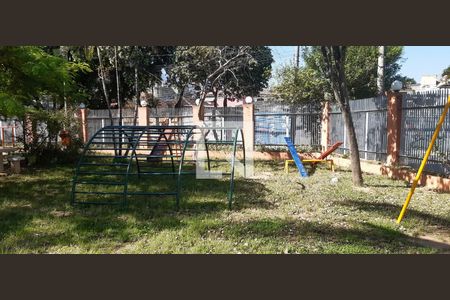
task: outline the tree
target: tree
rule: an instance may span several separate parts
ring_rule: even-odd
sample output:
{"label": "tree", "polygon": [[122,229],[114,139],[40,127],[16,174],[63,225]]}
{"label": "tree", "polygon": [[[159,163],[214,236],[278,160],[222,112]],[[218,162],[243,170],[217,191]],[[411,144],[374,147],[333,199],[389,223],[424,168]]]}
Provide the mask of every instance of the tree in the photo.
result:
{"label": "tree", "polygon": [[[349,94],[351,99],[358,99],[372,97],[378,94],[377,83],[377,71],[378,47],[374,46],[350,46],[348,48],[347,59],[345,63],[346,77],[348,81]],[[392,82],[397,79],[396,77],[401,67],[400,62],[403,51],[403,47],[399,46],[385,46],[384,67],[384,86],[383,90],[388,90]]]}
{"label": "tree", "polygon": [[[357,99],[373,97],[378,94],[377,83],[377,77],[378,46],[349,46],[346,51],[345,72],[350,99]],[[384,90],[388,89],[393,81],[398,79],[398,73],[401,67],[401,58],[403,51],[403,47],[399,46],[385,46],[384,67]],[[305,61],[306,67],[317,71],[324,67],[323,59],[319,47],[307,47],[304,51],[303,57]]]}
{"label": "tree", "polygon": [[136,87],[137,85],[139,92],[145,92],[155,84],[161,82],[162,69],[171,64],[173,60],[174,51],[175,47],[169,46],[120,46],[118,49],[118,61],[120,73],[120,80],[122,99],[131,99],[137,96]]}
{"label": "tree", "polygon": [[[278,72],[278,83],[274,88],[274,92],[284,101],[297,103],[302,102],[318,103],[324,100],[324,93],[330,92],[341,108],[345,123],[350,145],[353,179],[354,185],[362,185],[363,182],[361,172],[358,147],[349,104],[350,99],[355,99],[373,97],[377,95],[377,72],[378,46],[351,46],[347,47],[339,46],[306,47],[302,54],[305,61],[305,67],[299,68],[292,66],[286,66]],[[398,73],[401,67],[400,63],[403,47],[385,47],[384,68],[384,88],[389,87],[393,81],[401,77]]]}
{"label": "tree", "polygon": [[308,67],[297,68],[295,65],[286,65],[277,71],[277,75],[276,75],[278,84],[273,87],[273,92],[277,98],[285,102],[293,104],[302,103],[320,103],[324,96],[324,91],[330,90],[331,91],[323,77],[321,77],[318,71]]}
{"label": "tree", "polygon": [[404,87],[409,87],[413,84],[416,84],[416,80],[407,76],[402,76],[398,75],[397,77],[396,75],[396,80],[398,80],[402,82]]}
{"label": "tree", "polygon": [[[204,102],[208,93],[212,92],[217,100],[218,91],[223,91],[225,95],[231,95],[256,94],[267,85],[268,80],[270,76],[271,66],[273,60],[269,47],[231,46],[195,46],[191,47],[177,47],[175,54],[174,65],[169,68],[169,82],[177,87],[178,91],[183,91],[188,84],[194,85],[199,95],[200,103],[199,118],[203,121],[204,113]],[[182,94],[178,100],[177,106],[181,105]]]}
{"label": "tree", "polygon": [[254,97],[259,95],[260,91],[268,86],[268,82],[271,76],[273,57],[270,48],[266,46],[254,46],[250,48],[248,59],[243,62],[234,72],[234,74],[228,73],[219,81],[218,88],[222,90],[224,94],[224,106],[227,106],[227,96],[233,96],[239,98],[246,96],[250,96]]}
{"label": "tree", "polygon": [[352,180],[354,185],[359,186],[363,184],[358,145],[349,103],[350,99],[347,85],[346,72],[345,68],[346,66],[346,62],[347,46],[321,46],[320,48],[323,58],[324,63],[323,72],[329,83],[334,95],[334,97],[341,109],[344,120],[350,146],[351,160]]}
{"label": "tree", "polygon": [[22,116],[25,112],[27,106],[33,106],[37,108],[41,106],[41,97],[46,96],[50,96],[54,104],[62,105],[65,95],[74,95],[77,91],[75,76],[76,72],[90,72],[90,68],[86,64],[69,62],[63,58],[49,54],[39,47],[23,46],[19,47],[7,46],[0,46],[0,114],[4,116]]}
{"label": "tree", "polygon": [[446,75],[450,77],[450,66],[447,67],[447,68],[443,70],[442,75],[442,77]]}
{"label": "tree", "polygon": [[178,46],[174,51],[173,62],[171,65],[167,66],[166,71],[169,75],[168,80],[169,84],[176,87],[178,94],[178,98],[175,107],[181,107],[185,89],[192,82],[195,75],[196,70],[192,64],[192,57],[190,53],[193,50],[189,47],[183,46]]}
{"label": "tree", "polygon": [[384,70],[385,66],[384,62],[385,50],[385,46],[378,46],[378,55],[377,74],[377,88],[378,94],[382,95],[385,91],[384,80]]}
{"label": "tree", "polygon": [[[32,117],[33,136],[39,137],[30,144],[27,139],[23,140],[25,150],[34,152],[38,149],[48,149],[57,147],[57,133],[64,128],[68,129],[74,122],[67,122],[67,115],[63,114],[65,118],[61,118],[56,111],[66,104],[66,99],[76,101],[78,91],[75,79],[76,72],[91,72],[86,64],[71,62],[61,56],[53,55],[40,47],[21,47],[1,46],[0,51],[0,115],[8,117],[22,117],[25,124],[25,114]],[[36,125],[38,121],[46,125],[46,135],[37,136]],[[24,137],[28,134],[26,125],[24,127]],[[49,112],[51,105],[55,111]]]}
{"label": "tree", "polygon": [[102,58],[101,49],[100,45],[96,47],[97,51],[97,55],[99,60],[99,70],[98,68],[99,73],[99,77],[101,81],[104,95],[107,106],[108,111],[110,120],[110,126],[114,125],[110,102],[108,91],[106,87],[106,74],[105,69],[103,65]]}
{"label": "tree", "polygon": [[[173,59],[174,46],[117,46],[117,54],[118,76],[116,76],[114,47],[110,46],[69,46],[68,49],[69,54],[75,62],[83,62],[88,64],[92,70],[99,70],[88,74],[77,74],[76,79],[80,92],[84,94],[84,99],[90,108],[106,108],[109,106],[106,102],[102,79],[103,75],[106,91],[111,98],[117,98],[117,78],[119,78],[121,106],[123,107],[128,102],[133,101],[136,105],[137,98],[140,93],[148,91],[154,84],[161,81],[161,77],[162,69],[171,63]],[[97,48],[100,47],[100,53],[102,60],[102,72],[100,72],[100,61]]]}
{"label": "tree", "polygon": [[204,102],[209,91],[213,91],[213,87],[216,87],[219,81],[228,73],[234,74],[234,70],[238,68],[239,64],[243,62],[242,58],[248,55],[249,46],[241,46],[237,47],[229,46],[221,46],[217,47],[211,46],[194,46],[190,47],[179,47],[176,52],[177,55],[175,59],[177,64],[171,69],[172,75],[171,74],[172,81],[182,87],[185,83],[193,84],[199,92],[200,105],[199,114],[199,119],[204,120]]}

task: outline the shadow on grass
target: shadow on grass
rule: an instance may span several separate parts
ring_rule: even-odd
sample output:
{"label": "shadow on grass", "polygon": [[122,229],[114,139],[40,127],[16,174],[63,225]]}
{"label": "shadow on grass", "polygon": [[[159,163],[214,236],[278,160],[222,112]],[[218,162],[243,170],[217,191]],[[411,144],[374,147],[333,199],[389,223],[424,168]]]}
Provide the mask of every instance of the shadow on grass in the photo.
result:
{"label": "shadow on grass", "polygon": [[[180,210],[175,211],[175,197],[152,197],[152,199],[130,199],[129,207],[90,206],[73,208],[69,205],[71,173],[60,169],[56,175],[51,170],[41,175],[37,174],[23,181],[13,179],[0,182],[0,244],[8,236],[7,252],[22,251],[45,252],[52,247],[79,246],[82,251],[96,250],[112,252],[123,243],[130,242],[166,230],[170,231],[185,228],[200,235],[223,234],[225,238],[235,241],[246,239],[262,238],[268,243],[286,244],[286,240],[300,247],[304,244],[308,251],[316,246],[324,252],[380,252],[384,250],[395,253],[421,249],[438,248],[443,245],[420,243],[397,230],[360,222],[351,228],[333,226],[316,222],[278,219],[253,220],[242,223],[224,220],[221,216],[227,209],[228,180],[197,180],[193,178],[183,180],[182,200]],[[240,210],[248,208],[270,209],[274,206],[267,199],[270,192],[261,181],[238,177],[236,180],[233,210]],[[363,210],[375,212],[389,217],[396,216],[400,209],[398,205],[347,200],[336,204],[346,206],[353,206]],[[449,220],[409,209],[407,214],[411,217],[450,227]],[[21,230],[34,220],[51,227],[52,233],[35,226],[29,230]],[[57,217],[51,213],[63,210],[69,214]],[[166,180],[161,179],[151,182],[155,185],[163,184]]]}
{"label": "shadow on grass", "polygon": [[330,225],[307,221],[290,221],[279,219],[267,219],[263,220],[258,220],[242,223],[227,224],[223,223],[215,226],[215,228],[202,228],[200,234],[207,235],[213,229],[218,230],[222,230],[226,238],[237,240],[245,239],[250,240],[257,238],[267,239],[268,243],[272,241],[281,240],[287,240],[291,242],[304,243],[309,246],[324,252],[338,253],[342,252],[344,248],[350,246],[352,250],[350,252],[360,253],[365,252],[377,252],[402,253],[406,249],[426,249],[435,248],[439,250],[444,248],[428,243],[421,243],[419,239],[413,239],[409,236],[393,229],[388,228],[368,223],[359,223],[356,228],[351,228],[337,227]]}
{"label": "shadow on grass", "polygon": [[47,174],[41,174],[38,172],[35,174],[31,174],[36,177],[23,179],[19,177],[6,178],[8,179],[0,183],[1,194],[0,197],[0,205],[6,202],[25,202],[31,205],[35,209],[47,208],[54,209],[56,208],[61,209],[69,204],[68,200],[70,196],[68,187],[70,186],[71,178],[66,171],[58,176],[47,177]]}
{"label": "shadow on grass", "polygon": [[[334,201],[334,205],[335,204],[347,207],[355,207],[361,210],[369,212],[374,212],[383,216],[387,218],[396,218],[400,212],[403,206],[389,203],[383,203],[371,202],[352,200],[346,200],[344,201]],[[440,217],[427,213],[408,208],[406,215],[409,219],[414,219],[424,221],[428,224],[433,225],[441,225],[445,227],[450,228],[450,220],[445,218]]]}
{"label": "shadow on grass", "polygon": [[33,217],[30,212],[31,212],[31,207],[14,207],[4,208],[0,209],[0,241],[6,236],[10,233],[18,231],[22,229]]}
{"label": "shadow on grass", "polygon": [[[0,196],[0,244],[7,236],[12,237],[17,234],[16,240],[16,249],[24,249],[42,251],[44,247],[84,244],[92,244],[96,239],[107,240],[118,243],[130,241],[135,237],[144,234],[166,230],[175,230],[187,225],[182,220],[193,220],[215,217],[228,209],[227,195],[230,185],[229,180],[200,180],[184,178],[183,185],[180,210],[176,210],[176,202],[174,196],[131,197],[128,206],[124,207],[116,206],[69,206],[72,172],[64,170],[46,170],[42,173],[38,172],[30,174],[21,178],[10,178],[0,182],[0,188],[2,192]],[[257,207],[270,208],[271,204],[264,199],[267,191],[264,185],[259,182],[242,178],[236,178],[233,211],[249,207]],[[42,232],[38,229],[24,232],[21,229],[27,226],[33,219],[44,222],[48,226],[58,227],[58,223],[70,229],[63,233],[58,232],[52,233]],[[152,186],[164,184],[165,180],[161,178],[152,181]]]}
{"label": "shadow on grass", "polygon": [[399,188],[403,188],[408,187],[408,184],[406,182],[402,184],[398,184],[398,182],[394,183],[394,182],[391,184],[372,184],[364,183],[365,188],[366,187],[383,188],[394,188],[398,187]]}
{"label": "shadow on grass", "polygon": [[[60,209],[69,204],[71,189],[72,172],[64,171],[59,170],[59,176],[39,176],[39,169],[29,175],[34,176],[23,181],[10,179],[0,183],[1,190],[6,197],[0,197],[0,206],[8,197],[8,200],[22,200],[32,204],[33,208],[56,208]],[[208,202],[212,203],[217,200],[220,203],[227,204],[227,197],[230,187],[230,183],[228,179],[223,180],[205,179],[195,179],[195,177],[184,176],[182,180],[181,197],[183,206],[190,207],[190,202],[184,200],[188,199],[192,201],[192,198],[198,196]],[[239,177],[235,178],[234,196],[234,200],[242,202],[243,206],[254,205],[261,205],[268,208],[270,204],[262,200],[268,191],[261,182]],[[175,191],[175,182],[174,177],[166,181],[166,177],[161,176],[148,179],[142,179],[136,178],[130,181],[130,188],[132,184],[139,188],[143,186],[151,190],[151,189],[164,191],[164,187],[169,191]],[[151,207],[156,207],[160,206],[172,209],[175,208],[175,196],[147,196],[148,200],[146,200],[146,196],[129,196],[131,206],[138,202],[148,202],[146,206]],[[214,209],[221,209],[223,205],[207,204],[202,204],[192,206]],[[248,194],[260,201],[246,201],[249,199]],[[168,201],[172,205],[165,205]]]}

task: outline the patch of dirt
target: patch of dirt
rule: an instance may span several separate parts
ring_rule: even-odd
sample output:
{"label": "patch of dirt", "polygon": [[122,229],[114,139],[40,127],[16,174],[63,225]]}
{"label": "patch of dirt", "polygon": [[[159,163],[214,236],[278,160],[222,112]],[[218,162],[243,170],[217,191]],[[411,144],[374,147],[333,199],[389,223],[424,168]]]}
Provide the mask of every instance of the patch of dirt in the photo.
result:
{"label": "patch of dirt", "polygon": [[437,230],[436,232],[423,234],[416,237],[412,238],[414,242],[418,243],[417,244],[441,250],[444,251],[441,253],[449,253],[450,255],[450,235],[448,230]]}
{"label": "patch of dirt", "polygon": [[72,215],[72,213],[67,211],[53,211],[49,213],[52,215],[52,216],[61,218],[63,217],[67,217],[71,215]]}
{"label": "patch of dirt", "polygon": [[368,193],[372,191],[373,190],[369,187],[353,187],[353,189],[359,191]]}
{"label": "patch of dirt", "polygon": [[265,180],[267,180],[272,179],[274,176],[275,175],[271,172],[258,172],[257,176],[256,174],[248,178],[254,179]]}

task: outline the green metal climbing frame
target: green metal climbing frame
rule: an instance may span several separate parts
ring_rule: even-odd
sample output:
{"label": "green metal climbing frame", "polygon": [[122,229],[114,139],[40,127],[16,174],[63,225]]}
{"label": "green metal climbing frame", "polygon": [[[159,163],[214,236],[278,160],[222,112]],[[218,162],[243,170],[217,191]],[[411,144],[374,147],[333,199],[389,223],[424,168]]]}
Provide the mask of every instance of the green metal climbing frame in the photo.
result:
{"label": "green metal climbing frame", "polygon": [[[210,146],[215,145],[228,145],[232,147],[231,154],[230,171],[221,175],[230,175],[230,185],[228,193],[228,205],[231,210],[234,189],[235,167],[238,148],[242,148],[244,169],[245,173],[245,148],[242,130],[238,128],[214,128],[191,126],[111,126],[103,127],[95,133],[85,146],[81,157],[77,164],[72,184],[71,204],[110,204],[127,205],[131,196],[142,196],[146,197],[169,195],[175,196],[177,209],[180,203],[182,177],[186,175],[196,175],[196,168],[199,156],[205,153],[207,171],[211,171]],[[230,132],[229,139],[215,140],[210,133],[218,130],[225,130]]]}

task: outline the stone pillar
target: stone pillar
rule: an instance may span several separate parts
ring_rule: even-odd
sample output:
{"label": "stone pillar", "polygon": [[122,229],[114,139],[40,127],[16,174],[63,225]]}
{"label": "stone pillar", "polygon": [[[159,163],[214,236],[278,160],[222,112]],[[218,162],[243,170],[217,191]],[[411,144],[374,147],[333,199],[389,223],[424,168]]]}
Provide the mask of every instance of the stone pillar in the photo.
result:
{"label": "stone pillar", "polygon": [[249,104],[243,103],[243,133],[245,146],[246,150],[250,151],[254,151],[254,104],[252,103]]}
{"label": "stone pillar", "polygon": [[387,96],[387,155],[386,166],[393,166],[397,165],[399,161],[400,149],[401,131],[402,109],[402,94],[397,92],[388,91],[386,94]]}
{"label": "stone pillar", "polygon": [[321,145],[322,151],[326,150],[330,144],[330,112],[331,110],[329,101],[327,101],[323,103],[323,104],[321,120]]}
{"label": "stone pillar", "polygon": [[83,143],[87,143],[89,139],[88,134],[88,123],[87,118],[88,110],[85,108],[80,108],[79,111],[80,118],[81,128],[82,139]]}
{"label": "stone pillar", "polygon": [[138,126],[148,126],[149,124],[149,108],[147,107],[138,107],[138,123],[137,121]]}

